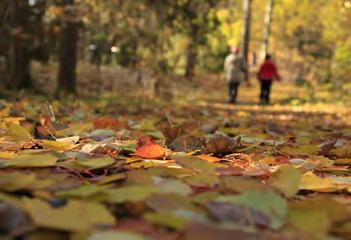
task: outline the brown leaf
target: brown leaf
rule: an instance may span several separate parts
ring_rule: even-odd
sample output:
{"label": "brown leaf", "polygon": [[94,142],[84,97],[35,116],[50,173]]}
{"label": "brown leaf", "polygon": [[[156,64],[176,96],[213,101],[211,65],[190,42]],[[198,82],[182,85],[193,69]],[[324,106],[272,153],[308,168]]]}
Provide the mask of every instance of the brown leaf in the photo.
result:
{"label": "brown leaf", "polygon": [[169,146],[171,149],[177,152],[181,152],[190,151],[201,149],[202,145],[202,139],[198,137],[197,137],[187,134],[188,135],[183,135],[178,137],[172,141],[172,142]]}
{"label": "brown leaf", "polygon": [[241,139],[233,140],[235,139],[229,137],[222,134],[215,134],[212,136],[206,141],[204,149],[206,153],[220,154],[233,153],[237,148],[239,144],[240,140]]}
{"label": "brown leaf", "polygon": [[[233,239],[248,240],[278,239],[280,238],[270,238],[266,234],[262,233],[250,232],[246,232],[246,231],[233,228],[228,228],[211,225],[199,224],[191,224],[186,228],[185,233],[184,240],[235,240]],[[281,240],[284,238],[279,239]]]}

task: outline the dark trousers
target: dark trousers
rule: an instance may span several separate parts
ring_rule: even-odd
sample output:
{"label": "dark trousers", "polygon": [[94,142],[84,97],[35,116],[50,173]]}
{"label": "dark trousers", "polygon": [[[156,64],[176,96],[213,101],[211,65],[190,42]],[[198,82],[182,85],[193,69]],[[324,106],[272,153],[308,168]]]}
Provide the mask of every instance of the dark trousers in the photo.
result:
{"label": "dark trousers", "polygon": [[237,96],[238,92],[238,90],[240,83],[238,82],[230,82],[228,83],[229,95],[229,102],[231,103],[235,103],[236,101]]}
{"label": "dark trousers", "polygon": [[269,104],[270,100],[270,95],[272,83],[272,80],[263,80],[259,82],[261,83],[261,85],[260,102],[261,103],[265,104]]}

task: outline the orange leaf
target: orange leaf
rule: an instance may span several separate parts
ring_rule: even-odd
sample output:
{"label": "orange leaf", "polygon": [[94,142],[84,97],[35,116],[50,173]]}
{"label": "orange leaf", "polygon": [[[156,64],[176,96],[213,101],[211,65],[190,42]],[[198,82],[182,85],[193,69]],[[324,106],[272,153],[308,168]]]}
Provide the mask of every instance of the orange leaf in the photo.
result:
{"label": "orange leaf", "polygon": [[221,161],[220,160],[219,158],[208,155],[198,155],[200,156],[196,156],[202,160],[204,160],[212,163],[217,162]]}
{"label": "orange leaf", "polygon": [[95,121],[93,123],[95,129],[113,129],[117,127],[118,123],[118,121],[110,117],[102,117],[95,119]]}
{"label": "orange leaf", "polygon": [[136,156],[141,157],[147,159],[158,159],[164,157],[165,153],[166,153],[165,148],[153,142],[153,140],[148,136],[143,136],[145,137],[140,137],[137,143],[136,154]]}

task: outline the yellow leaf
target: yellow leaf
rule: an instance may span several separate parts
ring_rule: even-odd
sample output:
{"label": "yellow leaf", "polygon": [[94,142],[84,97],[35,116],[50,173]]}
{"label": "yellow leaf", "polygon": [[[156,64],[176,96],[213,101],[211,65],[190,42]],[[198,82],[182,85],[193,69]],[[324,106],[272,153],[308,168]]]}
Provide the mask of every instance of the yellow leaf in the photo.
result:
{"label": "yellow leaf", "polygon": [[28,141],[31,137],[31,136],[27,130],[27,129],[23,127],[20,125],[12,123],[9,123],[8,125],[7,134],[10,140],[15,141]]}
{"label": "yellow leaf", "polygon": [[13,158],[15,154],[12,152],[0,152],[0,159],[9,159]]}
{"label": "yellow leaf", "polygon": [[299,189],[302,190],[310,190],[318,192],[333,192],[339,190],[340,188],[335,185],[331,179],[327,178],[321,178],[310,172],[302,176],[302,177],[299,184]]}
{"label": "yellow leaf", "polygon": [[338,165],[351,165],[351,158],[347,159],[339,159],[335,160],[335,164]]}
{"label": "yellow leaf", "polygon": [[72,148],[74,145],[68,142],[53,141],[47,140],[41,140],[42,144],[45,149],[56,150],[58,151],[65,150]]}
{"label": "yellow leaf", "polygon": [[303,145],[296,148],[292,147],[285,147],[281,149],[281,151],[290,155],[315,155],[320,151],[320,147],[316,145]]}
{"label": "yellow leaf", "polygon": [[98,203],[89,202],[73,200],[69,201],[65,206],[58,208],[54,208],[39,199],[24,199],[25,209],[28,212],[36,226],[60,230],[75,232],[87,232],[100,225],[108,225],[112,226],[116,223],[115,219],[104,206]]}
{"label": "yellow leaf", "polygon": [[220,160],[219,158],[213,156],[207,155],[200,155],[196,157],[201,158],[199,159],[204,160],[212,163],[217,162],[221,161]]}
{"label": "yellow leaf", "polygon": [[106,184],[117,181],[122,180],[126,178],[126,175],[123,173],[118,173],[120,174],[116,174],[108,176],[103,177],[98,183],[99,184]]}
{"label": "yellow leaf", "polygon": [[23,154],[25,155],[20,155],[13,158],[14,159],[0,161],[0,168],[3,167],[17,167],[21,168],[28,167],[47,167],[54,166],[58,160],[59,159],[51,154],[33,155],[35,154]]}
{"label": "yellow leaf", "polygon": [[301,178],[301,175],[298,169],[288,165],[283,165],[285,166],[281,166],[278,170],[269,180],[270,185],[277,189],[281,191],[285,196],[290,197],[294,196],[297,193],[299,189],[299,182]]}
{"label": "yellow leaf", "polygon": [[8,191],[10,192],[20,190],[32,184],[35,180],[35,175],[31,174],[26,174],[14,172],[13,173],[9,172],[0,172],[0,190]]}

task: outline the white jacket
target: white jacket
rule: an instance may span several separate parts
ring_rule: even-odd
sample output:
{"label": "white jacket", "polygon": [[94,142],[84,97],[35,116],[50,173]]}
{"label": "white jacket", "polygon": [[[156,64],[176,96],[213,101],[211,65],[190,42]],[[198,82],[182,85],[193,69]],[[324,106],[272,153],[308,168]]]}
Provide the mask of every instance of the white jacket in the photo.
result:
{"label": "white jacket", "polygon": [[245,75],[244,76],[245,63],[244,59],[242,56],[232,53],[228,55],[225,60],[224,67],[225,75],[228,82],[240,82],[244,81]]}

